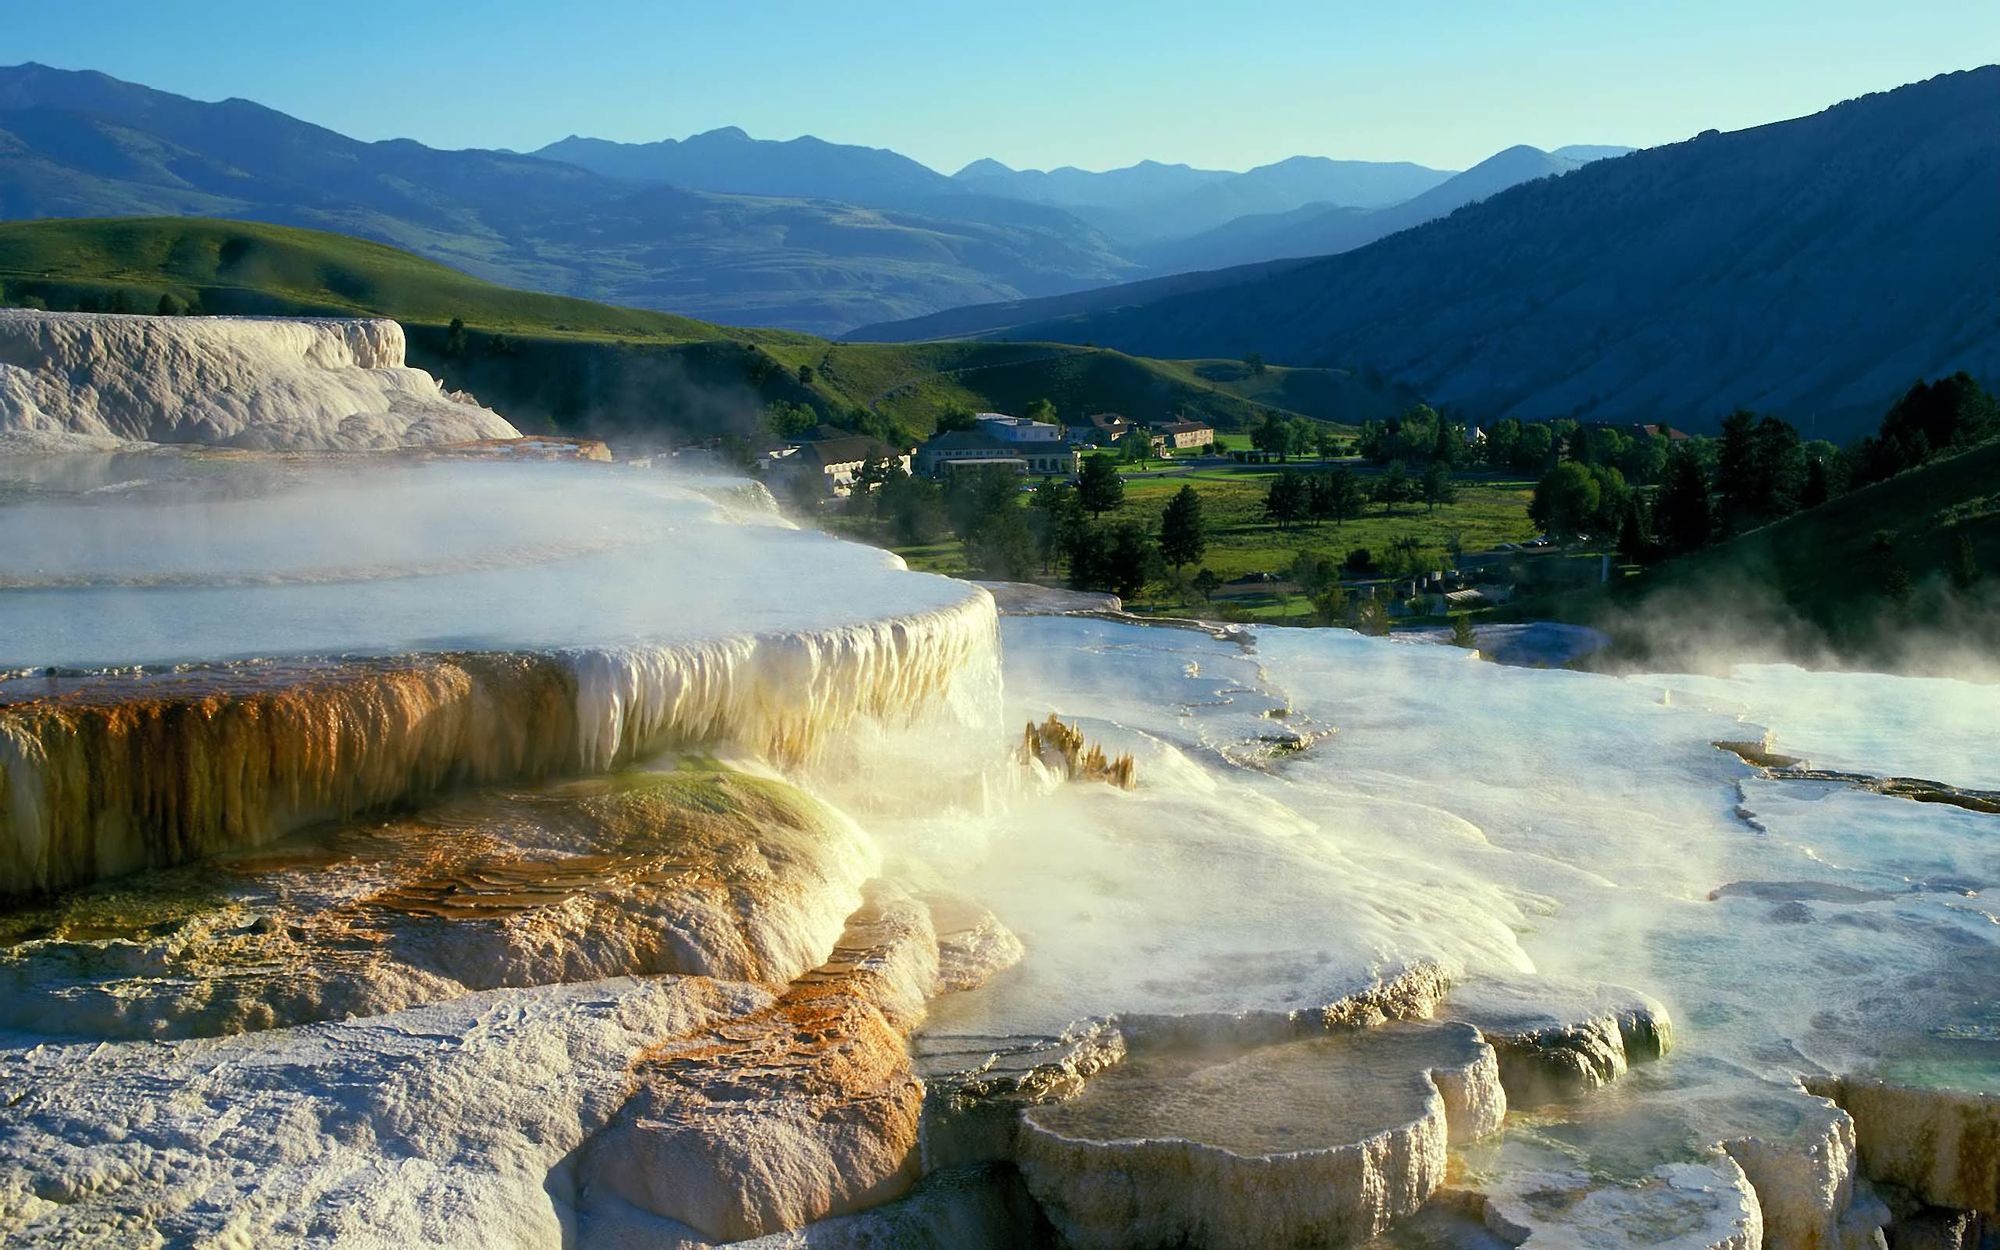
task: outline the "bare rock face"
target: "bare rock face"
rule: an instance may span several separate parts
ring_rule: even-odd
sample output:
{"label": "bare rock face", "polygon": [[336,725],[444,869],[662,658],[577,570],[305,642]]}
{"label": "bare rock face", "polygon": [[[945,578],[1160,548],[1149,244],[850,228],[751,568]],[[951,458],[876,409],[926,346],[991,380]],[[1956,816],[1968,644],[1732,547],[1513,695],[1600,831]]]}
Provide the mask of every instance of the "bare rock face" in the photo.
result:
{"label": "bare rock face", "polygon": [[1726,1141],[1723,1148],[1739,1164],[1755,1191],[1762,1212],[1767,1250],[1867,1250],[1883,1245],[1882,1227],[1890,1213],[1856,1175],[1857,1152],[1854,1123],[1847,1113],[1826,1100],[1798,1094],[1802,1122],[1785,1138],[1749,1136]]}
{"label": "bare rock face", "polygon": [[940,988],[939,938],[929,905],[892,885],[877,882],[826,963],[795,982],[769,1009],[654,1049],[634,1069],[635,1093],[610,1126],[592,1141],[577,1168],[583,1188],[721,1242],[756,1237],[876,1206],[907,1192],[921,1172],[917,1145],[925,1092],[906,1049],[906,1036],[923,1018],[926,999]]}
{"label": "bare rock face", "polygon": [[1213,1247],[1340,1246],[1369,1237],[1419,1208],[1444,1181],[1447,1146],[1493,1132],[1506,1112],[1494,1054],[1469,1025],[1407,1022],[1222,1053],[1170,1047],[1139,1052],[1088,1082],[1080,1096],[1025,1111],[1018,1147],[1023,1178],[1068,1242],[1079,1248],[1201,1245]]}
{"label": "bare rock face", "polygon": [[1804,1083],[1809,1091],[1832,1100],[1853,1117],[1862,1171],[1872,1180],[1901,1187],[1926,1204],[2000,1217],[2000,1096],[1920,1088],[1861,1078],[1810,1078]]}
{"label": "bare rock face", "polygon": [[1622,987],[1551,977],[1523,978],[1493,977],[1455,987],[1441,1011],[1442,1017],[1472,1023],[1495,1049],[1510,1105],[1527,1107],[1590,1092],[1623,1076],[1631,1063],[1660,1059],[1672,1045],[1672,1024],[1665,1007],[1645,995]]}
{"label": "bare rock face", "polygon": [[570,783],[536,791],[497,792],[453,800],[417,816],[348,825],[258,853],[111,886],[9,917],[0,939],[0,1020],[40,1032],[103,1037],[214,1035],[390,1011],[487,989],[581,982],[619,975],[687,974],[782,987],[823,960],[877,863],[873,848],[849,820],[786,785],[727,771],[692,769]]}

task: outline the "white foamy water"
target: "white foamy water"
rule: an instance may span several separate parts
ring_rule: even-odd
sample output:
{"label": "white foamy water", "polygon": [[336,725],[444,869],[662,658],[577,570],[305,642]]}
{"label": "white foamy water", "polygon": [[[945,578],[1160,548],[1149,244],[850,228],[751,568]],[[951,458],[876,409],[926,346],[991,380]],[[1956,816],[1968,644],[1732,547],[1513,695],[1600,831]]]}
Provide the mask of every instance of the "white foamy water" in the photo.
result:
{"label": "white foamy water", "polygon": [[[1631,1079],[1572,1147],[1635,1174],[1738,1132],[1766,1132],[1794,1110],[1778,1096],[1802,1073],[1863,1072],[1965,1088],[2000,1089],[2000,817],[1819,782],[1765,780],[1713,742],[1745,736],[1745,709],[1759,706],[1782,744],[1835,752],[1844,769],[1978,778],[1964,741],[1909,732],[1932,686],[1885,676],[1755,670],[1701,698],[1662,699],[1661,681],[1502,667],[1450,648],[1401,645],[1334,630],[1257,630],[1252,651],[1191,631],[1067,619],[1010,619],[1002,625],[1012,720],[1058,711],[1140,762],[1137,792],[1072,787],[1013,806],[976,834],[990,851],[964,878],[1024,938],[1030,957],[1009,979],[941,1005],[933,1026],[943,1033],[1054,1033],[1075,1018],[1110,1013],[1256,1012],[1314,1007],[1407,964],[1440,960],[1462,978],[1519,972],[1573,975],[1633,986],[1666,1002],[1680,1027],[1676,1053]],[[1955,686],[1967,724],[1999,725],[2000,690]],[[1252,759],[1277,724],[1321,736],[1304,752]],[[947,833],[919,825],[896,834],[937,848]]]}

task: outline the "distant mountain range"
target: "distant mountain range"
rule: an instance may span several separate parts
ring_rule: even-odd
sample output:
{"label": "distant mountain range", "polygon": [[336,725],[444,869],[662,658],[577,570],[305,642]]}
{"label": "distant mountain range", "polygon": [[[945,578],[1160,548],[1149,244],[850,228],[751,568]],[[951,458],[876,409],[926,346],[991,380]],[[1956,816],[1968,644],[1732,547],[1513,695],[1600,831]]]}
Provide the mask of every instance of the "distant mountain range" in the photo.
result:
{"label": "distant mountain range", "polygon": [[[201,214],[316,227],[392,243],[493,281],[729,320],[824,331],[976,301],[1060,292],[1112,281],[1139,271],[1089,226],[1057,208],[966,194],[934,174],[948,208],[912,197],[872,196],[884,206],[651,185],[544,158],[494,151],[440,151],[406,140],[362,143],[247,101],[199,102],[97,74],[28,65],[0,70],[0,218]],[[802,141],[783,148],[809,158],[817,141]]]}
{"label": "distant mountain range", "polygon": [[[1373,216],[1471,177],[1410,165],[1298,157],[1238,174],[1148,162],[1107,173],[1018,171],[984,160],[948,176],[892,151],[806,138],[770,142],[731,127],[661,143],[623,144],[572,135],[535,153],[436,150],[405,139],[367,144],[244,100],[204,103],[97,74],[28,65],[0,69],[0,218],[199,214],[326,228],[401,246],[491,280],[711,318],[826,333],[973,304],[1059,295],[1168,272],[1186,262],[1225,263],[1318,249],[1328,214],[1364,209],[1377,233],[1397,219]],[[1238,216],[1298,212],[1297,234],[1257,218],[1230,229]]]}
{"label": "distant mountain range", "polygon": [[1237,173],[1150,162],[1097,174],[1067,167],[1051,171],[1016,171],[991,160],[975,162],[953,175],[953,181],[973,190],[1061,206],[1101,229],[1111,240],[1128,247],[1197,234],[1244,216],[1286,212],[1309,204],[1378,208],[1404,201],[1447,181],[1452,173],[1408,163],[1380,163],[1301,156]]}
{"label": "distant mountain range", "polygon": [[1350,250],[1446,214],[1524,181],[1566,173],[1588,162],[1518,145],[1506,150],[1407,199],[1374,209],[1317,200],[1283,212],[1242,216],[1192,236],[1134,250],[1133,254],[1151,271],[1169,273],[1216,268],[1271,259],[1328,255]]}
{"label": "distant mountain range", "polygon": [[[1235,269],[944,314],[856,333],[895,340],[975,333],[1100,345],[1163,357],[1235,357],[1253,351],[1290,365],[1365,365],[1480,420],[1503,416],[1662,421],[1707,430],[1738,405],[1783,414],[1811,434],[1842,439],[1867,429],[1914,379],[1965,369],[1990,382],[2000,377],[2000,66],[1986,67],[1860,98],[1807,117],[1655,148],[1523,183],[1340,256]],[[1350,213],[1326,218],[1324,241],[1363,219]]]}

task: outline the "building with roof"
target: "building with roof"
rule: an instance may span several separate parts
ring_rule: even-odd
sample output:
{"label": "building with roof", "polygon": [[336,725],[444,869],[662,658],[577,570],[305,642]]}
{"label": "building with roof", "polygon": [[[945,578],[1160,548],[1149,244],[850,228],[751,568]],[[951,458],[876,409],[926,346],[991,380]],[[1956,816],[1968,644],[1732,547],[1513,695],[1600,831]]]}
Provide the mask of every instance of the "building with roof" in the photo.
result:
{"label": "building with roof", "polygon": [[1072,439],[1104,446],[1110,445],[1133,431],[1135,425],[1130,419],[1120,414],[1107,412],[1088,415],[1080,425],[1072,427]]}
{"label": "building with roof", "polygon": [[1165,423],[1157,427],[1157,432],[1173,450],[1183,450],[1213,445],[1215,438],[1215,428],[1208,423],[1183,419]]}
{"label": "building with roof", "polygon": [[979,430],[1001,441],[1014,444],[1059,443],[1063,441],[1063,430],[1056,425],[1001,413],[988,412],[975,415]]}
{"label": "building with roof", "polygon": [[938,434],[918,448],[914,456],[915,472],[935,477],[966,467],[1006,467],[1022,473],[1072,476],[1079,468],[1078,452],[1059,438],[1052,441],[1040,438],[1015,440],[998,437],[988,431],[983,421],[981,429]]}
{"label": "building with roof", "polygon": [[886,462],[908,473],[912,467],[912,454],[870,436],[844,433],[836,436],[797,442],[765,453],[758,461],[768,478],[792,482],[803,476],[817,476],[823,480],[829,493],[839,497],[851,493],[856,479],[867,464]]}

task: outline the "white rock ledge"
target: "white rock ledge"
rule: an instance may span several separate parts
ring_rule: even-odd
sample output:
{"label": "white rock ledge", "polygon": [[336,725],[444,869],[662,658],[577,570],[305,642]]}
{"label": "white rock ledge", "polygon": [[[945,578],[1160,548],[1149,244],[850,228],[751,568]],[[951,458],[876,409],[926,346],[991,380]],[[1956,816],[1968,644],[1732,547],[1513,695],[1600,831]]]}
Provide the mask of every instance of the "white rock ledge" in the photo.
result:
{"label": "white rock ledge", "polygon": [[498,414],[442,389],[435,377],[406,365],[402,327],[389,320],[145,316],[0,310],[0,433],[79,436],[159,443],[196,443],[264,450],[368,450],[520,437],[518,430]]}
{"label": "white rock ledge", "polygon": [[1421,1206],[1444,1182],[1447,1146],[1495,1131],[1506,1112],[1494,1052],[1469,1025],[1408,1021],[1223,1054],[1174,1050],[1146,1052],[1092,1079],[1079,1097],[1025,1112],[1017,1149],[1023,1177],[1058,1229],[1076,1249],[1200,1245],[1219,1250],[1275,1246],[1342,1246],[1374,1235]]}

